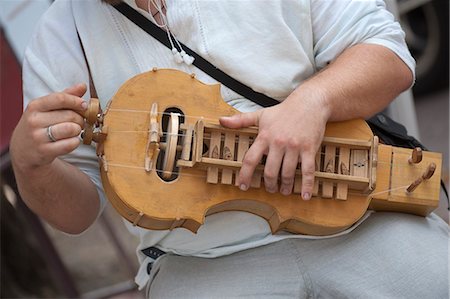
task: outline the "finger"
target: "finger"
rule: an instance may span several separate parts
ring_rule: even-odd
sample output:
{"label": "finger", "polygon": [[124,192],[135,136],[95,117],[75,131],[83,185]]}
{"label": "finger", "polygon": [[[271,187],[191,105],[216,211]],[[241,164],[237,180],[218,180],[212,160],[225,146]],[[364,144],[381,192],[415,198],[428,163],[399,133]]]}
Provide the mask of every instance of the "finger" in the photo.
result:
{"label": "finger", "polygon": [[80,97],[65,93],[55,93],[35,100],[30,103],[28,109],[35,111],[45,112],[49,111],[66,109],[67,110],[82,111],[86,110],[87,106],[86,102]]}
{"label": "finger", "polygon": [[[58,141],[71,138],[76,137],[80,134],[82,129],[80,125],[73,123],[69,122],[65,122],[63,123],[59,123],[51,126],[50,129],[51,130],[51,134],[56,141]],[[44,128],[45,132],[46,139],[50,142],[53,142],[48,135],[48,128]]]}
{"label": "finger", "polygon": [[249,188],[252,178],[254,172],[256,167],[260,162],[262,158],[263,154],[268,146],[262,140],[257,138],[255,141],[246,153],[242,162],[242,166],[239,171],[238,184],[241,190],[245,191]]}
{"label": "finger", "polygon": [[72,110],[57,110],[59,111],[54,111],[48,112],[49,114],[49,119],[51,119],[53,124],[54,123],[64,123],[66,122],[78,124],[81,127],[83,127],[85,123],[85,119],[81,115],[76,112]]}
{"label": "finger", "polygon": [[78,84],[76,84],[63,90],[62,92],[65,93],[80,97],[81,97],[86,93],[87,89],[87,88],[86,84],[82,83]]}
{"label": "finger", "polygon": [[59,123],[70,122],[77,124],[81,127],[83,127],[85,122],[81,115],[71,110],[54,110],[56,111],[51,111],[43,113],[37,113],[35,118],[35,122],[36,126],[43,127],[48,127],[46,126]]}
{"label": "finger", "polygon": [[280,171],[284,153],[283,149],[279,147],[273,146],[269,150],[264,168],[264,184],[267,192],[274,193],[278,191],[278,179]]}
{"label": "finger", "polygon": [[[83,83],[79,83],[72,86],[63,90],[63,93],[65,93],[76,96],[80,97],[80,98],[86,93],[87,89],[87,85]],[[82,104],[82,108],[81,110],[77,109],[74,110],[82,116],[87,107],[88,106],[86,102],[85,102],[83,103]]]}
{"label": "finger", "polygon": [[235,128],[240,128],[252,126],[257,126],[259,122],[259,119],[263,110],[263,109],[254,112],[246,113],[236,114],[232,116],[221,117],[219,120],[221,125],[225,127],[232,128],[237,129]]}
{"label": "finger", "polygon": [[312,150],[312,152],[307,151],[309,152],[303,152],[301,155],[301,161],[302,179],[302,199],[307,200],[311,199],[311,195],[313,190],[314,183],[315,163],[315,154]]}
{"label": "finger", "polygon": [[73,137],[71,138],[67,138],[59,140],[55,142],[51,142],[44,145],[43,144],[42,150],[46,155],[47,157],[51,157],[55,158],[62,155],[65,155],[71,152],[77,148],[80,144],[81,143],[81,139],[77,137]]}
{"label": "finger", "polygon": [[281,175],[281,183],[280,192],[284,195],[289,195],[292,193],[295,177],[295,172],[296,172],[299,160],[299,155],[294,151],[289,151],[285,153],[282,166]]}

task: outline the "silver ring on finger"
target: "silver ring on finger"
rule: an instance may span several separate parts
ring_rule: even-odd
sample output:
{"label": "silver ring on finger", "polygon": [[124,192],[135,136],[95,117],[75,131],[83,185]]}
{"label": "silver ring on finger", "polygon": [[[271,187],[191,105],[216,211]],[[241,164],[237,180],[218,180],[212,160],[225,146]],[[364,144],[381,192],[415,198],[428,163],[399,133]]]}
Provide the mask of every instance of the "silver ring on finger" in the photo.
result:
{"label": "silver ring on finger", "polygon": [[53,136],[52,131],[52,125],[51,125],[47,127],[47,135],[50,141],[52,142],[56,142],[58,140]]}

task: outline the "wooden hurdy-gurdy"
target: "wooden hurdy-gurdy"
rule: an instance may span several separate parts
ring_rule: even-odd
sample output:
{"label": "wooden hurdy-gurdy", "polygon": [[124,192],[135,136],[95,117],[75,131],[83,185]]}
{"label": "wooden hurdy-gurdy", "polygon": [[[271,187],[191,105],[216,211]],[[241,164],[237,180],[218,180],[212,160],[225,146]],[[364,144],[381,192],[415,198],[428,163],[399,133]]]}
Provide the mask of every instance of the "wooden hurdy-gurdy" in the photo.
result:
{"label": "wooden hurdy-gurdy", "polygon": [[320,151],[316,154],[316,168],[313,198],[307,202],[301,199],[301,172],[299,167],[296,173],[293,194],[287,196],[265,192],[263,177],[263,162],[256,168],[249,191],[241,191],[235,184],[243,158],[258,132],[257,128],[231,129],[222,127],[217,123],[220,116],[236,114],[236,110],[224,102],[220,94],[220,85],[205,85],[193,76],[176,70],[156,69],[130,79],[120,88],[102,114],[97,99],[92,99],[86,114],[86,123],[83,140],[86,145],[96,140],[103,185],[108,199],[120,214],[134,225],[153,230],[163,230],[181,227],[197,232],[207,215],[224,211],[244,211],[258,215],[267,220],[273,233],[284,230],[295,233],[318,235],[332,234],[346,229],[359,220],[368,209],[403,212],[425,216],[438,206],[440,186],[441,154],[401,148],[380,144],[366,123],[362,119],[328,124]]}

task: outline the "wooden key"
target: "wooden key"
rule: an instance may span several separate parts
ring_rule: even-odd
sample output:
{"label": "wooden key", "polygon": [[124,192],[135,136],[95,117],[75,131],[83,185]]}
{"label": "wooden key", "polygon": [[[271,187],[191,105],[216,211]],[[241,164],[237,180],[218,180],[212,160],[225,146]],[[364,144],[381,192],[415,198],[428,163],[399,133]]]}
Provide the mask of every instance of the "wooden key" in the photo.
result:
{"label": "wooden key", "polygon": [[[238,145],[237,160],[238,162],[242,162],[245,155],[249,147],[249,136],[245,134],[243,134],[238,136]],[[239,172],[237,169],[236,174],[236,179],[239,175]],[[237,187],[238,184],[237,183],[237,178],[235,183]]]}
{"label": "wooden key", "polygon": [[364,177],[365,179],[368,175],[368,151],[366,150],[351,150],[351,159],[350,174],[353,176]]}
{"label": "wooden key", "polygon": [[[226,132],[228,133],[225,133],[225,138],[223,152],[223,159],[229,161],[234,161],[235,143],[235,134],[230,132]],[[233,171],[234,170],[225,168],[222,170],[222,174],[221,183],[230,185],[231,184],[232,184],[233,175]]]}
{"label": "wooden key", "polygon": [[296,174],[295,177],[294,181],[294,185],[293,192],[296,194],[301,194],[302,186],[302,180],[300,174]]}
{"label": "wooden key", "polygon": [[[349,167],[350,157],[350,149],[347,147],[341,147],[339,153],[339,159],[338,163],[339,167],[338,172],[339,170],[339,174],[345,175],[349,175],[350,173]],[[336,198],[340,200],[346,200],[348,195],[348,184],[339,182],[337,185],[336,194]]]}
{"label": "wooden key", "polygon": [[[326,148],[325,149],[324,172],[330,173],[334,173],[335,171],[335,163],[336,147],[334,146],[328,145],[324,147]],[[325,198],[332,198],[333,196],[333,192],[334,186],[332,182],[328,182],[324,181],[322,184],[322,197]]]}
{"label": "wooden key", "polygon": [[[219,159],[220,155],[220,151],[219,150],[221,142],[221,133],[217,131],[212,131],[211,133],[211,137],[209,151],[209,157],[215,159]],[[215,167],[209,166],[207,170],[207,182],[210,183],[217,184],[218,182],[218,167]]]}
{"label": "wooden key", "polygon": [[191,150],[192,144],[192,139],[194,127],[193,125],[188,125],[186,129],[185,134],[183,141],[182,153],[181,154],[181,159],[184,160],[188,161],[190,157]]}
{"label": "wooden key", "polygon": [[[319,150],[316,154],[315,160],[316,164],[316,171],[321,171],[321,160],[322,148],[319,148]],[[312,195],[316,197],[319,193],[319,180],[316,178],[315,177],[313,191]]]}
{"label": "wooden key", "polygon": [[250,183],[250,187],[255,188],[259,188],[261,187],[262,177],[262,171],[260,170],[258,170],[258,165],[253,174],[252,179]]}

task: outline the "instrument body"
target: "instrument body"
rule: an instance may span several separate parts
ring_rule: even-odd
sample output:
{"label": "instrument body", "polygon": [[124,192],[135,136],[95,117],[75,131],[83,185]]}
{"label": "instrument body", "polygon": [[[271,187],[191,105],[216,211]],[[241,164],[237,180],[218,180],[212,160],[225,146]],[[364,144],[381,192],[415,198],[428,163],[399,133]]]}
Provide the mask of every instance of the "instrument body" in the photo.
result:
{"label": "instrument body", "polygon": [[[415,164],[407,163],[412,151],[379,144],[364,120],[356,120],[327,124],[322,150],[317,157],[315,196],[309,201],[303,201],[300,196],[301,176],[300,169],[296,175],[294,193],[288,196],[266,193],[261,175],[264,164],[257,168],[251,188],[244,192],[235,185],[235,179],[244,154],[257,132],[257,128],[237,130],[226,129],[219,126],[217,120],[220,116],[237,114],[236,110],[224,102],[220,95],[220,85],[205,85],[193,76],[174,70],[155,70],[131,78],[119,89],[102,117],[103,122],[101,143],[97,150],[101,163],[101,177],[107,197],[121,215],[135,225],[149,229],[162,230],[183,227],[196,233],[207,215],[224,211],[246,211],[267,219],[273,233],[280,230],[313,235],[328,235],[344,230],[360,219],[368,209],[399,211],[423,215],[432,211],[438,205],[441,159],[440,154],[425,152],[421,163]],[[425,165],[430,162],[437,163],[436,175],[422,182],[414,192],[408,193],[399,188],[423,173]]]}

